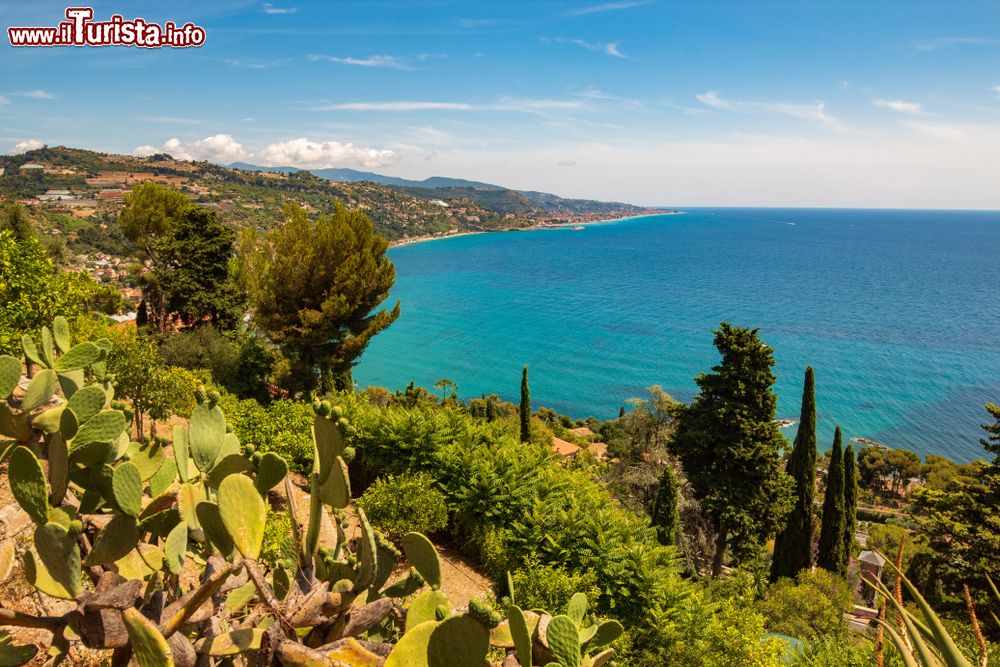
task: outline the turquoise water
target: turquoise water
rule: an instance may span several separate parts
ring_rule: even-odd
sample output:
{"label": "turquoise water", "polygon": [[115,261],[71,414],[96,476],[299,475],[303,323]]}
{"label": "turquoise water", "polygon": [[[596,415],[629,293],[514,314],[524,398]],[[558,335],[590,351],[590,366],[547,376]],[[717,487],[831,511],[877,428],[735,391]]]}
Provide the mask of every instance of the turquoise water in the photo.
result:
{"label": "turquoise water", "polygon": [[762,339],[775,348],[779,417],[797,418],[804,366],[811,363],[816,371],[818,424],[822,448],[827,448],[837,423],[848,437],[866,437],[895,446],[967,460],[985,455],[978,443],[985,402],[1000,402],[1000,213],[985,212],[783,209],[691,209],[680,215],[648,217],[587,226],[583,231],[562,229],[463,236],[391,249],[398,275],[394,296],[402,300],[401,318],[370,345],[354,375],[359,384],[402,388],[410,381],[428,387],[444,376],[458,383],[462,398],[493,392],[513,401],[518,397],[521,364],[530,365],[533,404],[578,417],[613,418],[627,398],[643,396],[648,385],[658,384],[679,400],[689,400],[696,388],[692,377],[718,363],[711,332],[722,321],[759,328]]}

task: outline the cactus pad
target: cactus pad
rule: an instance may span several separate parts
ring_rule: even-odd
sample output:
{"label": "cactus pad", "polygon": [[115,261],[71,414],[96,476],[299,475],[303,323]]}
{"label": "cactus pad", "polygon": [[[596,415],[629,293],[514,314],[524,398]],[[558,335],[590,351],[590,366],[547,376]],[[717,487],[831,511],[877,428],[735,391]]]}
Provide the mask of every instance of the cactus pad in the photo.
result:
{"label": "cactus pad", "polygon": [[133,463],[127,461],[115,467],[112,479],[112,488],[115,501],[120,509],[126,514],[132,517],[138,517],[141,510],[142,492],[143,487],[142,480],[139,470]]}
{"label": "cactus pad", "polygon": [[55,371],[49,369],[45,369],[38,372],[30,381],[25,391],[22,401],[21,409],[25,412],[29,412],[43,405],[49,401],[55,392],[57,385],[57,375]]}
{"label": "cactus pad", "polygon": [[81,425],[72,442],[72,447],[75,448],[92,443],[113,443],[126,428],[127,422],[124,413],[118,410],[107,410],[99,413],[89,420]]}
{"label": "cactus pad", "polygon": [[83,342],[73,347],[60,357],[52,366],[53,370],[60,373],[68,372],[83,369],[99,359],[103,353],[101,349],[91,342]]}
{"label": "cactus pad", "polygon": [[240,473],[225,478],[220,485],[217,494],[219,511],[222,522],[236,547],[245,558],[257,559],[262,545],[267,510],[264,502],[250,478]]}
{"label": "cactus pad", "polygon": [[429,640],[427,653],[429,667],[482,667],[489,649],[489,630],[469,615],[457,615],[449,618],[439,624],[432,632]]}
{"label": "cactus pad", "polygon": [[82,591],[81,560],[79,548],[76,542],[76,536],[72,534],[61,524],[54,522],[49,522],[45,524],[37,526],[34,535],[35,546],[41,561],[53,579],[61,585],[73,598]]}
{"label": "cactus pad", "polygon": [[139,667],[174,667],[173,655],[169,645],[154,623],[148,619],[136,608],[128,608],[123,613],[123,619],[127,632],[129,640]]}
{"label": "cactus pad", "polygon": [[167,459],[161,465],[157,471],[149,480],[150,494],[155,497],[166,491],[175,480],[177,476],[177,468],[174,461]]}
{"label": "cactus pad", "polygon": [[284,479],[288,471],[288,466],[284,459],[280,456],[271,452],[266,452],[261,458],[257,465],[257,472],[255,482],[257,489],[263,497],[268,491]]}
{"label": "cactus pad", "polygon": [[349,503],[351,498],[350,485],[347,466],[340,456],[333,459],[329,466],[330,470],[325,482],[321,484],[320,495],[322,501],[334,508],[345,508]]}
{"label": "cactus pad", "polygon": [[221,410],[216,406],[211,406],[206,403],[200,403],[194,410],[189,421],[188,437],[188,444],[191,455],[200,471],[206,472],[212,468],[221,450],[226,433],[226,425],[225,418]]}
{"label": "cactus pad", "polygon": [[532,645],[531,632],[526,620],[525,615],[521,609],[515,605],[511,605],[508,612],[510,634],[512,638],[518,661],[522,667],[532,667]]}
{"label": "cactus pad", "polygon": [[358,508],[357,512],[361,530],[361,535],[359,551],[359,565],[358,574],[354,581],[353,590],[359,593],[369,588],[374,581],[377,569],[377,550],[374,533],[362,508]]}
{"label": "cactus pad", "polygon": [[42,358],[38,351],[33,339],[28,335],[26,334],[22,336],[22,347],[25,353],[25,356],[32,362],[44,368],[49,367]]}
{"label": "cactus pad", "polygon": [[116,514],[104,529],[99,534],[92,549],[85,560],[85,565],[90,566],[105,565],[119,560],[137,546],[140,536],[139,529],[136,521],[133,517],[126,514]]}
{"label": "cactus pad", "polygon": [[204,652],[211,656],[219,657],[236,655],[243,652],[259,650],[265,630],[257,628],[247,628],[229,632],[212,637],[207,643]]}
{"label": "cactus pad", "polygon": [[578,626],[581,624],[586,613],[588,601],[586,595],[581,592],[576,592],[568,602],[566,615],[570,617]]}
{"label": "cactus pad", "polygon": [[178,509],[182,518],[191,529],[197,529],[201,527],[198,515],[196,511],[198,504],[206,500],[206,493],[204,487],[201,482],[196,481],[180,485],[177,495],[177,501]]}
{"label": "cactus pad", "polygon": [[174,458],[180,479],[185,482],[189,480],[189,455],[188,432],[185,427],[179,425],[174,427],[172,447],[174,454]]}
{"label": "cactus pad", "polygon": [[23,561],[25,577],[27,581],[41,592],[52,597],[71,600],[74,596],[67,591],[65,587],[55,580],[45,567],[38,556],[34,551],[29,550],[24,553]]}
{"label": "cactus pad", "polygon": [[167,568],[174,574],[180,574],[183,567],[187,549],[188,528],[187,524],[180,522],[171,530],[166,539],[164,550]]}
{"label": "cactus pad", "polygon": [[225,526],[222,521],[218,506],[211,502],[204,501],[198,503],[196,507],[197,518],[208,540],[227,560],[231,560],[235,557],[236,551],[235,545]]}
{"label": "cactus pad", "polygon": [[426,581],[431,588],[436,590],[441,588],[441,563],[439,555],[431,542],[423,534],[413,532],[405,535],[402,539],[403,550],[408,560]]}
{"label": "cactus pad", "polygon": [[12,573],[15,562],[16,552],[13,539],[5,539],[0,542],[0,583],[4,583]]}
{"label": "cactus pad", "polygon": [[10,396],[15,387],[17,386],[21,376],[21,362],[17,358],[7,355],[0,355],[0,400],[3,400]]}
{"label": "cactus pad", "polygon": [[425,621],[442,621],[451,616],[452,610],[448,599],[441,591],[433,590],[427,590],[416,596],[407,609],[406,614],[405,631],[408,632]]}
{"label": "cactus pad", "polygon": [[441,624],[436,621],[426,621],[407,632],[400,638],[387,657],[383,667],[428,667],[428,645],[433,632]]}
{"label": "cactus pad", "polygon": [[103,388],[99,385],[88,385],[75,393],[68,400],[67,407],[73,411],[77,419],[80,424],[84,423],[93,418],[102,409],[106,402],[107,396]]}
{"label": "cactus pad", "polygon": [[48,521],[49,506],[48,501],[48,490],[45,476],[40,463],[34,454],[27,447],[17,446],[10,457],[8,474],[12,492],[18,503],[36,524],[42,525]]}
{"label": "cactus pad", "polygon": [[66,353],[71,347],[71,338],[69,325],[67,319],[63,316],[57,316],[54,318],[52,332],[56,345],[62,353]]}
{"label": "cactus pad", "polygon": [[622,635],[624,631],[622,624],[616,620],[605,620],[598,625],[594,634],[589,640],[585,646],[588,651],[608,645]]}
{"label": "cactus pad", "polygon": [[17,646],[12,643],[11,635],[5,631],[0,631],[0,667],[16,667],[27,663],[34,657],[38,650],[36,646],[32,645]]}
{"label": "cactus pad", "polygon": [[546,629],[546,637],[549,648],[559,663],[565,667],[579,667],[580,663],[579,627],[569,616],[561,615],[552,618]]}

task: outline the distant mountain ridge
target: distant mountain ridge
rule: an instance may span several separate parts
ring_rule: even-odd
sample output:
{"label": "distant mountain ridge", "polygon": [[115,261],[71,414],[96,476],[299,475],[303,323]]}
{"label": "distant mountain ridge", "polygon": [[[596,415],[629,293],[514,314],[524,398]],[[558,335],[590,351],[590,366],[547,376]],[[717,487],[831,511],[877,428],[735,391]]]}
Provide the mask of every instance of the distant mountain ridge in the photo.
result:
{"label": "distant mountain ridge", "polygon": [[657,210],[619,202],[607,202],[585,199],[566,199],[553,194],[535,191],[521,191],[493,184],[463,179],[435,176],[420,180],[406,179],[346,168],[304,170],[293,167],[269,167],[237,162],[227,166],[239,170],[279,173],[295,173],[306,171],[317,177],[331,181],[347,183],[370,182],[390,187],[421,200],[451,202],[468,201],[502,216],[524,216],[535,219],[550,217],[551,222],[573,221],[577,218],[594,219],[601,216],[618,217],[653,212]]}
{"label": "distant mountain ridge", "polygon": [[508,189],[497,185],[463,179],[435,176],[420,180],[407,179],[347,168],[303,169],[288,166],[270,167],[240,162],[235,162],[226,166],[238,169],[250,171],[261,171],[279,173],[292,173],[300,171],[308,171],[314,175],[324,179],[342,182],[354,182],[367,181],[390,186],[428,188],[469,187],[486,189],[501,190]]}

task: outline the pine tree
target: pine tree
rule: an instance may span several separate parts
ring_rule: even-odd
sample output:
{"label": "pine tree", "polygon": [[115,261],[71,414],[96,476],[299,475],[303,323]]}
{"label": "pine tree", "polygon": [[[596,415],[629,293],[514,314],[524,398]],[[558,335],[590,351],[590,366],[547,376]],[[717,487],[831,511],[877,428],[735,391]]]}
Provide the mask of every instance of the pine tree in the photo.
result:
{"label": "pine tree", "polygon": [[680,413],[677,428],[670,443],[671,452],[680,457],[685,475],[697,500],[714,525],[716,532],[715,552],[712,562],[713,577],[720,574],[728,552],[732,550],[739,560],[757,552],[761,542],[772,537],[783,523],[791,504],[792,479],[784,472],[780,453],[786,443],[775,420],[776,397],[773,391],[773,350],[759,339],[757,330],[722,323],[716,332],[714,342],[722,357],[721,363],[695,379],[701,391]]}
{"label": "pine tree", "polygon": [[844,472],[845,486],[844,490],[845,508],[845,525],[844,536],[845,562],[849,563],[853,550],[857,520],[857,495],[858,491],[857,470],[853,446],[848,445],[844,454]]}
{"label": "pine tree", "polygon": [[847,560],[844,547],[845,517],[844,488],[845,484],[841,429],[838,425],[835,432],[832,454],[828,472],[824,503],[817,564],[828,571],[842,575],[846,573]]}
{"label": "pine tree", "polygon": [[812,539],[814,528],[813,504],[815,493],[816,441],[816,417],[813,367],[809,366],[805,371],[799,426],[786,470],[795,482],[794,504],[784,529],[776,538],[770,580],[775,581],[782,577],[795,578],[800,571],[810,568],[812,564]]}
{"label": "pine tree", "polygon": [[661,544],[671,546],[675,544],[679,524],[678,501],[679,486],[677,477],[672,468],[668,465],[664,470],[651,513],[652,525],[656,528],[658,540]]}
{"label": "pine tree", "polygon": [[528,382],[528,366],[524,365],[522,373],[520,404],[520,438],[521,442],[526,442],[530,441],[531,431],[531,411],[530,390]]}

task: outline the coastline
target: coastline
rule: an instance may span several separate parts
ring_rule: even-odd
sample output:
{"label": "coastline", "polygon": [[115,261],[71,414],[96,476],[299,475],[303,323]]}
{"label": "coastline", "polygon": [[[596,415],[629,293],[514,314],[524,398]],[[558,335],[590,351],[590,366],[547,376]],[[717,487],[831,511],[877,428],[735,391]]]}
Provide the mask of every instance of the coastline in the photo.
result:
{"label": "coastline", "polygon": [[432,241],[475,235],[523,231],[527,232],[544,230],[569,229],[579,226],[587,226],[604,224],[621,221],[666,215],[682,215],[685,211],[675,210],[664,210],[663,212],[649,213],[582,222],[553,224],[541,223],[526,227],[501,230],[462,231],[438,235],[426,235],[390,241],[388,247],[393,248]]}

